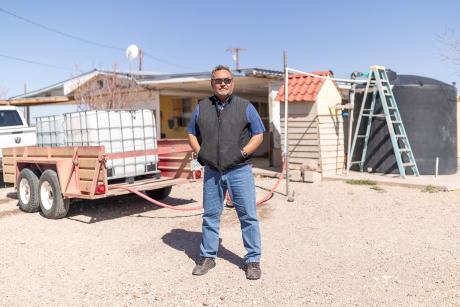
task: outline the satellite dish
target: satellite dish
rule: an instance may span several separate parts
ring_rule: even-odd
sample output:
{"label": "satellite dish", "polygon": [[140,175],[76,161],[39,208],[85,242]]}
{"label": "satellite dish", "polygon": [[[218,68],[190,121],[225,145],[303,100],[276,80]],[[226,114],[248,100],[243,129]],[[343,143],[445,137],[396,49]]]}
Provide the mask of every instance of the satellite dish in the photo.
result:
{"label": "satellite dish", "polygon": [[131,61],[138,57],[139,53],[139,49],[136,45],[132,44],[131,46],[130,44],[126,50],[126,54],[127,58]]}

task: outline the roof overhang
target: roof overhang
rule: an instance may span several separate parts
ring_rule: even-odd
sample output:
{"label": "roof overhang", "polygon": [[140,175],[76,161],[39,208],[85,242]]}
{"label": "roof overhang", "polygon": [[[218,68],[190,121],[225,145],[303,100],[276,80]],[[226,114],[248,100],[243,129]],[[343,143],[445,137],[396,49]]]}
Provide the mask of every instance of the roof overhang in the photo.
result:
{"label": "roof overhang", "polygon": [[71,96],[74,91],[79,87],[91,80],[97,77],[102,76],[106,76],[117,75],[118,78],[133,79],[135,78],[126,73],[122,73],[106,71],[94,70],[89,72],[85,73],[41,89],[29,92],[25,94],[19,95],[12,97],[7,100],[15,100],[27,98],[41,98],[63,96]]}
{"label": "roof overhang", "polygon": [[[180,78],[156,81],[141,82],[144,87],[153,90],[157,90],[164,94],[171,93],[195,94],[197,97],[206,96],[212,94],[210,82],[210,76],[206,78]],[[265,78],[238,76],[234,76],[235,88],[234,92],[238,95],[248,95],[256,97],[264,97],[268,96],[269,85],[273,80]]]}
{"label": "roof overhang", "polygon": [[27,98],[22,98],[14,99],[0,100],[0,105],[23,106],[30,106],[48,104],[61,104],[76,103],[73,99],[73,97],[63,96],[54,96],[53,97],[49,97]]}
{"label": "roof overhang", "polygon": [[[150,90],[159,90],[160,94],[167,95],[205,97],[211,94],[211,89],[210,84],[211,72],[174,74],[158,74],[145,72],[138,72],[132,73],[94,70],[47,87],[24,94],[12,97],[6,100],[0,100],[0,104],[7,105],[33,105],[63,103],[75,103],[73,96],[74,91],[80,86],[102,75],[116,75],[121,78],[131,79],[135,81],[138,85]],[[279,81],[283,79],[283,73],[279,71],[267,70],[255,68],[234,70],[235,94],[250,97],[267,97],[270,82]]]}
{"label": "roof overhang", "polygon": [[[185,74],[181,74],[157,76],[153,79],[141,81],[137,83],[149,89],[160,91],[160,94],[168,95],[194,95],[198,97],[205,97],[212,94],[210,83],[211,77],[211,72],[202,72],[204,73]],[[246,97],[267,97],[270,83],[283,80],[283,73],[279,71],[267,70],[255,68],[251,68],[232,71],[234,76],[235,88],[234,93],[238,95],[242,95]]]}

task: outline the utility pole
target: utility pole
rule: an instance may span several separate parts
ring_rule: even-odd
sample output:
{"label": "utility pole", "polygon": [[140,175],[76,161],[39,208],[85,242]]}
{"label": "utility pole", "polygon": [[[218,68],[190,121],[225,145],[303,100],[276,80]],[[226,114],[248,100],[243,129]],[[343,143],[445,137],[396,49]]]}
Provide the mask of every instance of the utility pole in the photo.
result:
{"label": "utility pole", "polygon": [[142,71],[143,69],[143,55],[142,50],[143,49],[139,48],[139,71]]}
{"label": "utility pole", "polygon": [[237,48],[230,48],[226,49],[226,51],[230,51],[232,54],[233,61],[234,61],[236,66],[236,70],[239,70],[239,53],[240,51],[244,51],[248,50],[244,48],[240,48],[236,47]]}

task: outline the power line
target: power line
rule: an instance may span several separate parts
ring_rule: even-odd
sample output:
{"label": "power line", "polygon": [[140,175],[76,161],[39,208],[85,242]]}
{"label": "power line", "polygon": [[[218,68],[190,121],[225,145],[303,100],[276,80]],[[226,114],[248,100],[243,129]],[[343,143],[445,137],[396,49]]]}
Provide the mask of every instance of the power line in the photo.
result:
{"label": "power line", "polygon": [[22,17],[4,9],[0,8],[0,12],[7,14],[23,21],[46,30],[60,35],[69,38],[83,42],[89,44],[94,45],[105,48],[124,51],[124,49],[122,48],[117,47],[103,44],[89,40],[70,34],[51,28],[47,26],[31,20],[24,17]]}
{"label": "power line", "polygon": [[152,55],[150,53],[143,51],[143,55],[148,57],[159,62],[163,62],[163,63],[167,64],[181,68],[191,69],[195,69],[192,67],[186,66],[179,64],[171,62],[167,60],[162,59]]}
{"label": "power line", "polygon": [[[53,33],[58,34],[67,38],[72,39],[88,44],[108,49],[120,51],[125,51],[125,48],[109,45],[90,40],[71,34],[55,29],[34,21],[16,14],[7,10],[0,8],[0,12],[9,15],[25,22]],[[169,61],[156,57],[144,51],[144,55],[158,62],[177,67],[190,69],[192,67],[189,67]]]}
{"label": "power line", "polygon": [[26,59],[21,58],[7,55],[1,54],[0,53],[0,57],[8,59],[22,62],[32,64],[43,66],[56,69],[62,70],[71,71],[71,69],[58,66],[51,64],[44,63]]}

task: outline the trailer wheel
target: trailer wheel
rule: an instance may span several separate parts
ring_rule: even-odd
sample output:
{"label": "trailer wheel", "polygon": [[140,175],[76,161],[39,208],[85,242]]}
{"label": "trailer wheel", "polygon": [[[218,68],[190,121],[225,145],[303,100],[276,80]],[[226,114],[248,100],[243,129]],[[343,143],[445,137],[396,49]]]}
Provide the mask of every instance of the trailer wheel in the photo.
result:
{"label": "trailer wheel", "polygon": [[164,199],[169,196],[170,192],[171,192],[172,188],[171,186],[167,187],[151,190],[146,191],[146,194],[150,197],[156,200],[160,200]]}
{"label": "trailer wheel", "polygon": [[38,177],[28,168],[25,168],[21,170],[18,180],[18,193],[19,206],[21,210],[30,213],[34,212],[38,212],[40,208],[39,201],[39,195],[38,191],[39,181]]}
{"label": "trailer wheel", "polygon": [[64,199],[63,198],[58,178],[56,172],[52,170],[46,170],[41,176],[39,182],[40,207],[45,217],[53,219],[57,219],[65,217],[68,213],[70,200]]}

